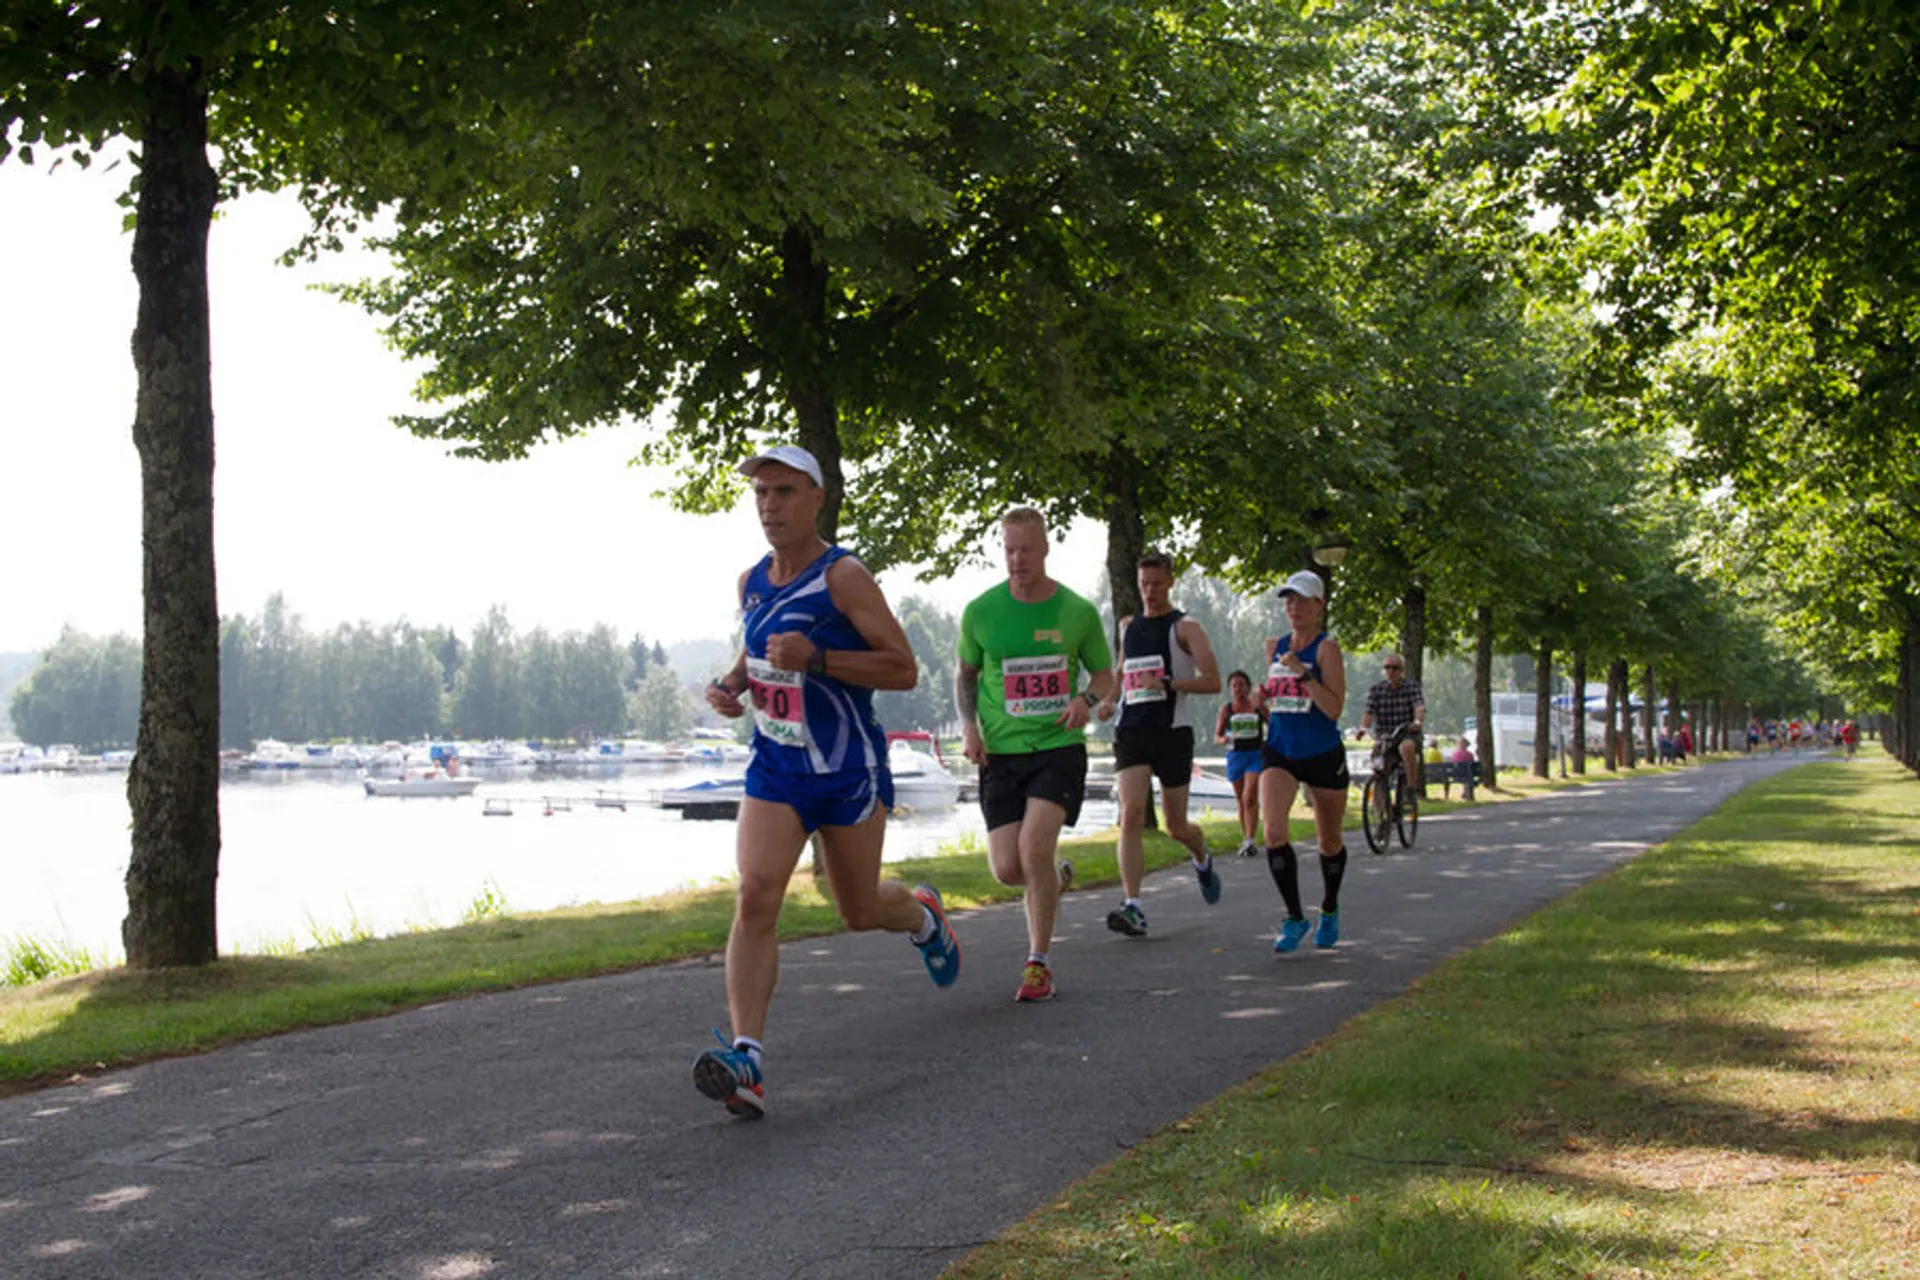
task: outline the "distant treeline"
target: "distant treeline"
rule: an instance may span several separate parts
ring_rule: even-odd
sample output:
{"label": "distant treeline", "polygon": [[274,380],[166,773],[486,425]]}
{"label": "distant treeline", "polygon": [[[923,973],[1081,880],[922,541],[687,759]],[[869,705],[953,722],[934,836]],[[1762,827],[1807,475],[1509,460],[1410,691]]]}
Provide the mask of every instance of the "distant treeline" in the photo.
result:
{"label": "distant treeline", "polygon": [[[385,741],[433,736],[559,740],[631,735],[654,739],[678,738],[709,713],[691,688],[718,671],[737,649],[723,647],[714,671],[675,673],[663,645],[601,625],[583,632],[516,631],[498,606],[466,637],[447,627],[417,627],[407,622],[342,624],[326,631],[309,630],[276,594],[256,617],[233,615],[223,621],[221,645],[221,746],[244,750],[260,739]],[[18,737],[33,744],[69,743],[89,752],[134,746],[138,726],[141,647],[125,633],[102,638],[68,629],[43,654],[21,656],[31,671],[5,702]],[[923,665],[917,689],[877,696],[880,715],[889,728],[939,728],[952,719],[951,689],[957,621],[922,599],[909,597],[898,612]]]}
{"label": "distant treeline", "polygon": [[[406,622],[343,624],[327,631],[308,630],[276,594],[256,617],[232,616],[223,623],[221,653],[222,747],[244,750],[259,739],[384,741],[436,736],[560,740],[629,735],[655,739],[678,738],[709,714],[695,690],[737,654],[737,638],[687,646],[715,656],[694,664],[713,668],[675,673],[661,643],[620,636],[608,625],[554,635],[542,628],[517,633],[498,606],[466,638],[447,627],[418,628]],[[91,751],[134,745],[138,715],[140,647],[125,634],[99,638],[69,630],[43,654],[8,706],[18,737],[37,744],[70,743]],[[876,694],[875,710],[887,729],[954,730],[952,687],[959,620],[922,597],[907,596],[895,608],[921,668],[915,689]],[[1224,674],[1237,666],[1257,671],[1278,618],[1270,597],[1241,595],[1219,581],[1194,574],[1176,586],[1175,601],[1207,626]],[[1468,662],[1436,658],[1427,663],[1428,724],[1441,733],[1456,733],[1472,706],[1472,669]],[[1380,677],[1378,653],[1354,653],[1349,660],[1348,726],[1358,721],[1366,687]],[[1495,683],[1509,689],[1532,689],[1531,662],[1501,656]],[[1193,720],[1205,751],[1220,698],[1194,701]],[[1105,610],[1105,592],[1097,584],[1091,593]]]}
{"label": "distant treeline", "polygon": [[[221,644],[221,745],[243,750],[259,739],[379,741],[441,735],[557,739],[634,731],[665,738],[686,732],[695,712],[692,700],[669,666],[664,648],[637,635],[623,639],[609,626],[555,635],[540,628],[516,635],[501,608],[494,608],[467,639],[446,627],[420,628],[406,622],[343,624],[326,631],[309,631],[276,594],[257,617],[231,616],[223,622]],[[68,629],[43,655],[7,702],[15,733],[38,744],[70,743],[90,751],[133,746],[138,726],[141,652],[139,642],[123,634],[100,638]]]}

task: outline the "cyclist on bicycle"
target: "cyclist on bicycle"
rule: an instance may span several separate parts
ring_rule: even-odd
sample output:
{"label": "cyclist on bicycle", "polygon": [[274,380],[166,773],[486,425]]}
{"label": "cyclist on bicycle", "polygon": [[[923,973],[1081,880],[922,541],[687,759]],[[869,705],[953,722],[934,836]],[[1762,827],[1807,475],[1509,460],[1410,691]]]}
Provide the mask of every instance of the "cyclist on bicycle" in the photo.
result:
{"label": "cyclist on bicycle", "polygon": [[1391,746],[1399,730],[1408,729],[1398,737],[1398,748],[1405,777],[1417,788],[1421,776],[1418,769],[1419,743],[1426,709],[1420,683],[1405,677],[1404,659],[1397,653],[1387,653],[1383,661],[1386,678],[1369,688],[1359,726],[1362,735],[1371,730],[1382,743]]}

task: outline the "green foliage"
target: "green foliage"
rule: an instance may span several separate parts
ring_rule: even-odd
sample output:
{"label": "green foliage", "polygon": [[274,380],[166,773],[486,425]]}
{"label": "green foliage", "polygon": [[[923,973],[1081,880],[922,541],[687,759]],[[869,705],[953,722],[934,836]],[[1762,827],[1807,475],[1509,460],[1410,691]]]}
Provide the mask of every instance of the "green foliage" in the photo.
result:
{"label": "green foliage", "polygon": [[0,947],[0,986],[20,987],[57,977],[86,973],[102,968],[104,961],[87,950],[61,941],[52,942],[27,936],[7,938]]}
{"label": "green foliage", "polygon": [[23,740],[43,745],[67,742],[91,753],[110,748],[130,748],[136,740],[140,697],[140,649],[136,642],[123,634],[101,639],[66,628],[54,645],[42,653],[31,675],[14,690],[9,700],[9,716]]}
{"label": "green foliage", "polygon": [[936,733],[955,722],[953,683],[957,660],[958,619],[923,598],[910,595],[899,602],[894,608],[919,665],[919,679],[913,690],[876,692],[874,700],[875,713],[887,730],[922,730]]}
{"label": "green foliage", "polygon": [[461,916],[461,922],[469,925],[489,920],[501,919],[510,913],[511,909],[505,896],[496,883],[489,881],[474,897],[464,909]]}
{"label": "green foliage", "polygon": [[661,741],[684,737],[692,725],[694,706],[692,697],[672,667],[662,665],[651,668],[630,701],[630,716],[635,732],[645,739]]}

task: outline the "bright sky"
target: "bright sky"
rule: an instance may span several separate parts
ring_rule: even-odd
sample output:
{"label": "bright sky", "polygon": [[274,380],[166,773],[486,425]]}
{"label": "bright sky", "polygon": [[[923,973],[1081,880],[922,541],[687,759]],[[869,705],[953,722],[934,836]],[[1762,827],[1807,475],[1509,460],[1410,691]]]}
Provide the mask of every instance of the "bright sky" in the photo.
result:
{"label": "bright sky", "polygon": [[[465,461],[390,424],[392,415],[410,411],[415,370],[383,345],[369,316],[307,286],[376,273],[379,259],[363,252],[293,269],[275,263],[305,225],[292,198],[250,195],[222,209],[210,243],[216,436],[216,547],[222,612],[255,615],[274,590],[314,629],[365,619],[472,628],[492,603],[504,605],[515,628],[582,629],[601,621],[666,642],[728,633],[738,572],[765,550],[747,501],[731,516],[678,515],[656,496],[666,473],[628,467],[644,428],[611,426],[507,464]],[[129,174],[64,166],[50,175],[41,163],[0,165],[0,652],[44,648],[66,623],[92,633],[141,630],[139,461],[130,435],[136,387],[129,346],[137,297],[117,198]],[[953,609],[999,578],[997,547],[982,544],[983,566],[928,585],[899,572],[882,579],[891,597],[922,593]],[[1088,593],[1101,570],[1104,543],[1098,526],[1079,525],[1051,559],[1053,575]]]}

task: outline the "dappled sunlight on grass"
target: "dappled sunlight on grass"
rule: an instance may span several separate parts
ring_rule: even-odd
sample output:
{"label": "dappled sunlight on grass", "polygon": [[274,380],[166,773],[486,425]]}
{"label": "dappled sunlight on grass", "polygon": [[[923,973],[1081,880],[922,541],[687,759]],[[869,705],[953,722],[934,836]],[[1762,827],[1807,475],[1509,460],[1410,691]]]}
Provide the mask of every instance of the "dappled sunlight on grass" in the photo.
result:
{"label": "dappled sunlight on grass", "polygon": [[[1906,1275],[1920,1251],[1920,970],[1920,790],[1896,769],[1859,763],[1794,770],[1735,798],[1707,822],[1430,975],[1411,990],[1149,1140],[950,1273],[957,1277],[1136,1277],[1663,1276],[1733,1277]],[[1863,844],[1847,832],[1905,830],[1904,839]],[[1807,858],[1808,845],[1839,851],[1836,857]]]}

